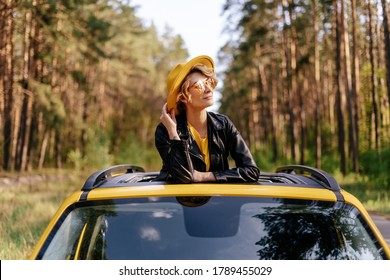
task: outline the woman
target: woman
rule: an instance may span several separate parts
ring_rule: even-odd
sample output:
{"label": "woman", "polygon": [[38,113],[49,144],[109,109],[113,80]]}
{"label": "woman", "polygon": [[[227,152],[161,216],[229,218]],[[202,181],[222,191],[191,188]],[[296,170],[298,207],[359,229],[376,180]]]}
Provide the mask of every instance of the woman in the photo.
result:
{"label": "woman", "polygon": [[[169,73],[167,81],[168,101],[162,108],[161,123],[157,126],[155,136],[155,144],[163,161],[163,166],[158,180],[174,181],[181,183],[204,182],[249,182],[257,181],[259,174],[259,170],[256,165],[251,154],[242,137],[234,125],[226,116],[206,111],[209,106],[213,105],[213,91],[217,84],[217,80],[214,70],[214,61],[208,56],[203,55],[194,58],[188,62],[179,64]],[[229,153],[236,163],[236,168],[229,168],[228,159]]]}

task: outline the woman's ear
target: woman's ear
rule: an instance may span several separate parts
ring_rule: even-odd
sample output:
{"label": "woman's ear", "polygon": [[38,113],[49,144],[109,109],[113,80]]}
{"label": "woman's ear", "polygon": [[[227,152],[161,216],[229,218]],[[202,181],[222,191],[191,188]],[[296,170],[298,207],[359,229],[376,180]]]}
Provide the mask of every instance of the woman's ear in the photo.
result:
{"label": "woman's ear", "polygon": [[188,101],[187,97],[183,94],[181,94],[179,98],[180,101],[186,104],[188,103]]}

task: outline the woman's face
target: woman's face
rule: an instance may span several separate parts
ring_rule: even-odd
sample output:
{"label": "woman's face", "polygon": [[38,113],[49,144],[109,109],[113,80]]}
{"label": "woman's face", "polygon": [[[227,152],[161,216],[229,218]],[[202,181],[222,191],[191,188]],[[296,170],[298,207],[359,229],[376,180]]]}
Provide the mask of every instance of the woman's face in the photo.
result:
{"label": "woman's face", "polygon": [[194,109],[201,110],[213,105],[214,104],[213,97],[213,91],[215,86],[211,79],[200,73],[196,72],[189,75],[190,85],[188,90],[191,96],[191,102],[186,102],[186,107]]}

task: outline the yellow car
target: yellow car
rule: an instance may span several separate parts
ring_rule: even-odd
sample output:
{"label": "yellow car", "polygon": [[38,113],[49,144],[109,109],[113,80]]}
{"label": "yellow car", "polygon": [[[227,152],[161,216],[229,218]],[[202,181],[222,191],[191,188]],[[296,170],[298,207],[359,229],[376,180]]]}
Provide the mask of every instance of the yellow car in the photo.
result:
{"label": "yellow car", "polygon": [[30,257],[32,259],[75,259],[158,260],[163,259],[174,260],[267,259],[301,260],[306,259],[390,259],[390,250],[380,232],[358,199],[341,188],[333,177],[322,170],[300,165],[291,165],[278,168],[275,173],[261,173],[259,181],[255,183],[203,184],[178,184],[156,181],[157,172],[145,172],[142,168],[131,165],[118,165],[97,172],[89,177],[80,191],[75,192],[65,200],[46,229]]}

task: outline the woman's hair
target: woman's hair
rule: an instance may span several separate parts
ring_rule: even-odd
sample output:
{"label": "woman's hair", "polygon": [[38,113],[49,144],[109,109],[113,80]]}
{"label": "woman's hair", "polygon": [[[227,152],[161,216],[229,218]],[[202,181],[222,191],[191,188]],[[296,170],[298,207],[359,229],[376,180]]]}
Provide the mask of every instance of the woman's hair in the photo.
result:
{"label": "woman's hair", "polygon": [[185,78],[182,83],[179,94],[178,93],[177,100],[178,104],[177,106],[179,113],[185,111],[185,105],[181,100],[181,96],[185,96],[190,103],[191,101],[191,94],[189,93],[190,81],[190,77],[189,79],[190,74],[195,73],[200,73],[204,75],[208,78],[214,80],[215,85],[217,85],[218,81],[215,72],[208,67],[202,64],[195,64],[192,68],[189,73]]}

